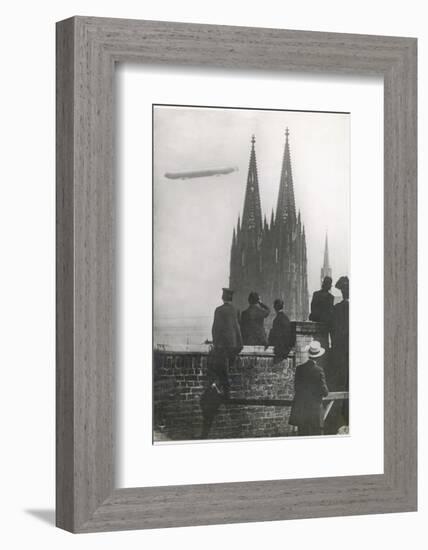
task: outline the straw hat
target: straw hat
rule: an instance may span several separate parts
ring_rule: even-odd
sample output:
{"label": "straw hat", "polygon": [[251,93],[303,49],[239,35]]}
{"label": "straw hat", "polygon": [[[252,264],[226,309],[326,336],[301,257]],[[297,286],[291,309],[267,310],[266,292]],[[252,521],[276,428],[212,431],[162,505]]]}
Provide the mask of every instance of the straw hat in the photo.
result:
{"label": "straw hat", "polygon": [[316,358],[320,357],[325,354],[325,349],[321,346],[320,342],[313,340],[310,344],[310,345],[304,350],[308,352],[309,358]]}

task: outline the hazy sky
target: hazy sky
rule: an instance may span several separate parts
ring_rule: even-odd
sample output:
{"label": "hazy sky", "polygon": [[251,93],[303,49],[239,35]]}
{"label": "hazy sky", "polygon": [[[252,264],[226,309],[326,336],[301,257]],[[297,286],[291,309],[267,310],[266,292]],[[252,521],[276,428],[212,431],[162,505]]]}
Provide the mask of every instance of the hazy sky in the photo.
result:
{"label": "hazy sky", "polygon": [[[233,229],[243,208],[252,134],[256,137],[256,152],[262,211],[270,221],[271,209],[276,207],[285,137],[285,127],[289,128],[296,206],[301,212],[306,231],[308,258],[308,283],[310,293],[319,288],[325,236],[328,230],[330,258],[334,279],[349,272],[350,176],[349,114],[342,114],[173,107],[154,107],[154,231],[155,317],[211,315],[214,307],[220,303],[221,287],[228,286],[230,250]],[[235,165],[240,170],[228,175],[182,180],[171,180],[164,177],[164,173],[219,168]]]}

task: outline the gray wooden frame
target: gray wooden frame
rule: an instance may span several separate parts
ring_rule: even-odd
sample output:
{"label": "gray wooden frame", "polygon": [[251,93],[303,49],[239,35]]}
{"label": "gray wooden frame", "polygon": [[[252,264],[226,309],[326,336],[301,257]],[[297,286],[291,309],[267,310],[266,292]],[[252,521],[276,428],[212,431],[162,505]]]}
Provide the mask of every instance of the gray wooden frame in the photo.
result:
{"label": "gray wooden frame", "polygon": [[[416,39],[406,38],[113,19],[76,17],[57,23],[57,503],[57,526],[73,532],[84,532],[288,519],[375,513],[413,511],[417,508],[416,299],[416,172],[417,150]],[[115,435],[114,431],[115,297],[115,216],[113,99],[115,62],[155,63],[264,71],[307,71],[381,75],[384,79],[384,218],[385,222],[384,403],[384,474],[378,475],[165,487],[116,489],[114,485]]]}

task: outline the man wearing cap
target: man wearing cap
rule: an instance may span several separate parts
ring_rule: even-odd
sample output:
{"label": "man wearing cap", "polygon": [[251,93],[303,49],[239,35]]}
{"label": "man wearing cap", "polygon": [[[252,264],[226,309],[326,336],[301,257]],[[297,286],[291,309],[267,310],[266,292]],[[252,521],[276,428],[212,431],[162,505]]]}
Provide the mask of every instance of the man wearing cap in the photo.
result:
{"label": "man wearing cap", "polygon": [[238,313],[232,304],[233,290],[223,287],[222,292],[223,305],[216,308],[212,328],[213,348],[207,359],[207,368],[208,386],[202,394],[200,403],[203,417],[201,439],[207,439],[216,414],[223,400],[229,399],[230,386],[228,374],[228,367],[233,364],[237,356],[242,349],[242,338],[238,318]]}
{"label": "man wearing cap", "polygon": [[227,288],[223,288],[222,297],[223,305],[216,308],[214,315],[214,320],[212,328],[213,345],[215,349],[219,349],[226,350],[236,355],[242,350],[242,337],[238,319],[238,313],[232,303],[233,295],[233,290]]}
{"label": "man wearing cap", "polygon": [[249,307],[241,313],[241,328],[244,345],[261,346],[267,346],[267,340],[264,325],[265,318],[269,315],[270,311],[269,307],[267,305],[263,304],[258,293],[253,291],[248,296]]}
{"label": "man wearing cap", "polygon": [[321,435],[321,408],[322,398],[327,396],[329,392],[322,367],[317,364],[317,360],[324,355],[325,350],[318,341],[312,341],[306,351],[308,351],[308,362],[297,366],[295,376],[294,386],[295,394],[290,416],[289,423],[298,427],[298,435],[308,436],[315,435]]}
{"label": "man wearing cap", "polygon": [[229,394],[228,365],[232,365],[243,346],[242,336],[238,320],[238,312],[232,304],[233,294],[233,290],[227,288],[223,288],[222,299],[224,304],[216,308],[214,315],[214,320],[212,328],[213,348],[212,359],[213,357],[212,366],[208,375],[214,375],[222,387],[226,400]]}

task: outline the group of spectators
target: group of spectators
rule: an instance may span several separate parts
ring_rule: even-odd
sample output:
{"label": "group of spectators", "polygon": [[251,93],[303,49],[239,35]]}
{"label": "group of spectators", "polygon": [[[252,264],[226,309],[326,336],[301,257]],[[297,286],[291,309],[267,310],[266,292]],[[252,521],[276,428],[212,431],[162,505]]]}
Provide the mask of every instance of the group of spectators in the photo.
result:
{"label": "group of spectators", "polygon": [[[320,413],[322,398],[328,395],[329,391],[348,391],[349,339],[349,278],[342,276],[335,285],[342,293],[342,300],[334,306],[334,297],[331,293],[332,280],[329,276],[324,278],[321,289],[313,294],[309,320],[321,323],[322,331],[318,341],[312,341],[307,349],[309,361],[297,366],[294,384],[295,394],[289,422],[297,426],[299,435],[317,435],[321,433]],[[227,368],[234,362],[244,345],[259,346],[273,346],[275,363],[285,360],[295,343],[295,333],[294,328],[284,310],[284,302],[279,298],[275,300],[273,306],[276,314],[268,337],[263,323],[270,313],[270,308],[263,303],[257,292],[251,292],[248,298],[249,306],[240,316],[232,303],[234,290],[223,288],[222,298],[223,304],[216,308],[212,327],[213,347],[208,362],[208,374],[209,386],[201,403],[204,415],[204,423],[202,437],[207,437],[215,412],[219,405],[220,399],[229,399],[230,386]],[[348,423],[348,400],[334,405],[323,433],[336,433],[339,426]]]}
{"label": "group of spectators", "polygon": [[266,334],[264,323],[270,312],[270,308],[263,303],[258,293],[254,291],[250,292],[248,299],[249,306],[239,315],[232,303],[233,291],[224,287],[222,297],[224,303],[215,310],[212,331],[214,350],[231,349],[235,355],[241,351],[243,346],[261,346],[266,347],[273,346],[276,363],[286,358],[295,343],[295,333],[288,317],[284,311],[284,302],[280,299],[275,300],[273,306],[276,314],[269,335]]}

